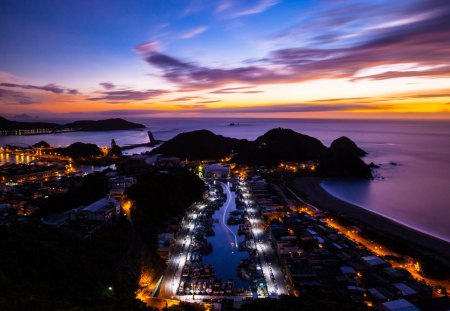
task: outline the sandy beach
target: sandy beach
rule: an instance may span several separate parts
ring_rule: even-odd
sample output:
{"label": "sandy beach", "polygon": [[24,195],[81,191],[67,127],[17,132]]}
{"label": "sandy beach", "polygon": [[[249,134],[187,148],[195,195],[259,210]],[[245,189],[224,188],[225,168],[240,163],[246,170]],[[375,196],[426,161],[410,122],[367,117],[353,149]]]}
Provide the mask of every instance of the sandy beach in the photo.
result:
{"label": "sandy beach", "polygon": [[363,228],[373,228],[390,236],[398,238],[406,242],[417,250],[433,255],[433,257],[439,257],[443,263],[450,266],[450,243],[407,227],[370,211],[339,199],[331,195],[320,186],[321,179],[316,177],[304,177],[298,178],[294,181],[292,190],[296,191],[299,195],[306,194],[305,201],[321,209],[355,222]]}

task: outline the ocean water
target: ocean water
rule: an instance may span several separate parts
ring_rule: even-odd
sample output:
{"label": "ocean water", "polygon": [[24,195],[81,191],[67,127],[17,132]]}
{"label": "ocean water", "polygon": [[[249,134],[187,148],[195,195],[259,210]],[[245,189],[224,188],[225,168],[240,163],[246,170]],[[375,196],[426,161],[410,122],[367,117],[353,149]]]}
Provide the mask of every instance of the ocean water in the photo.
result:
{"label": "ocean water", "polygon": [[[182,132],[198,129],[208,129],[216,133],[230,137],[254,139],[268,130],[277,127],[290,128],[301,133],[318,138],[327,146],[335,139],[344,135],[348,137],[369,153],[364,159],[367,163],[373,162],[382,166],[373,173],[377,176],[374,181],[338,180],[326,180],[321,186],[333,195],[342,199],[390,218],[398,222],[450,242],[450,121],[370,120],[253,119],[129,119],[144,124],[153,132],[156,139],[167,140]],[[119,145],[148,142],[146,131],[113,131],[111,132],[78,132],[59,134],[28,136],[0,136],[0,145],[11,144],[33,144],[43,139],[55,146],[65,146],[77,141],[94,143],[104,146],[109,145],[113,137]],[[150,148],[140,148],[127,151],[131,153],[144,151]],[[227,126],[231,122],[235,122],[237,126]]]}

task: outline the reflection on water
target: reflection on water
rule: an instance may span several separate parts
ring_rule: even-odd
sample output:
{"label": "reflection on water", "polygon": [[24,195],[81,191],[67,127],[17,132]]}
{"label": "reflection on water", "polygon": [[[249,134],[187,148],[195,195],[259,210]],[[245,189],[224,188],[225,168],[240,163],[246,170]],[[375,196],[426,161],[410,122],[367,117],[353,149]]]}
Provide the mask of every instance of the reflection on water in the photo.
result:
{"label": "reflection on water", "polygon": [[[254,139],[270,129],[278,127],[290,128],[298,132],[318,138],[326,145],[340,136],[347,136],[370,154],[363,161],[382,164],[376,175],[385,177],[363,185],[356,183],[343,184],[337,189],[335,184],[327,186],[327,190],[359,205],[430,233],[450,240],[450,228],[448,224],[450,217],[448,205],[450,201],[450,145],[450,121],[394,120],[333,120],[289,119],[140,119],[130,120],[145,124],[153,133],[156,139],[167,140],[182,132],[203,129],[208,129],[218,134],[239,138]],[[95,143],[101,146],[109,146],[112,138],[120,145],[144,143],[149,141],[146,131],[112,131],[110,132],[76,132],[59,134],[24,136],[0,136],[0,145],[20,143],[31,144],[44,140],[55,146],[65,146],[77,141]],[[147,150],[133,149],[126,152],[135,153]],[[228,126],[229,122],[240,123],[236,126]],[[393,161],[399,164],[395,166],[388,164]]]}
{"label": "reflection on water", "polygon": [[29,164],[30,162],[35,160],[35,157],[33,156],[21,154],[20,154],[0,153],[0,167],[1,165],[10,164]]}
{"label": "reflection on water", "polygon": [[[236,244],[235,243],[235,235],[237,235],[238,226],[225,226],[230,212],[236,209],[235,202],[235,193],[231,191],[231,196],[228,209],[226,209],[227,202],[219,210],[214,213],[213,218],[218,220],[214,226],[215,236],[206,238],[213,245],[213,252],[210,254],[203,257],[203,262],[206,264],[212,264],[216,273],[216,277],[225,281],[229,279],[234,279],[235,283],[235,288],[248,288],[249,284],[237,276],[237,269],[241,259],[248,258],[248,252],[239,252]],[[242,236],[237,236],[238,242],[244,241]],[[234,234],[234,235],[227,229],[230,228]],[[225,219],[225,224],[223,223],[223,219]]]}

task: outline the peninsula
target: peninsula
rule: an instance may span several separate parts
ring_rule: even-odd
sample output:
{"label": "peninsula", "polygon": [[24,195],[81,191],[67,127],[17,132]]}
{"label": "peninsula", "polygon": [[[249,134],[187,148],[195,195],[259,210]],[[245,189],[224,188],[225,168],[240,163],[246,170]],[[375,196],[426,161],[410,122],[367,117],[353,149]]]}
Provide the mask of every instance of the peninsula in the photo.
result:
{"label": "peninsula", "polygon": [[99,120],[80,120],[65,124],[49,123],[45,122],[26,122],[12,121],[0,116],[0,135],[24,135],[47,134],[64,132],[75,131],[103,131],[126,130],[135,130],[144,129],[145,125],[135,123],[119,118]]}

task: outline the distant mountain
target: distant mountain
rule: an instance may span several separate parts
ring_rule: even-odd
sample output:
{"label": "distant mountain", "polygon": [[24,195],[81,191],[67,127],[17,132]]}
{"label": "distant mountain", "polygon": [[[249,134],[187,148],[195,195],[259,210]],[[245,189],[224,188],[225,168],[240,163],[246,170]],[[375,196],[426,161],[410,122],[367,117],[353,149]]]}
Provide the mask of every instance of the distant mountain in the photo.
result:
{"label": "distant mountain", "polygon": [[62,127],[68,128],[72,128],[79,129],[85,131],[102,131],[121,130],[142,129],[146,127],[141,124],[131,122],[118,118],[114,119],[108,119],[95,121],[89,120],[81,120],[66,124]]}
{"label": "distant mountain", "polygon": [[318,139],[298,133],[290,129],[277,128],[268,131],[251,143],[251,147],[241,153],[236,157],[236,161],[240,163],[254,165],[275,165],[284,161],[294,161],[319,160],[325,155],[327,149]]}
{"label": "distant mountain", "polygon": [[31,122],[26,122],[12,121],[2,117],[0,117],[0,130],[16,130],[23,129],[21,130],[30,129],[40,128],[42,129],[46,128],[50,129],[54,129],[60,126],[59,124],[53,123]]}
{"label": "distant mountain", "polygon": [[207,130],[198,130],[179,134],[159,147],[151,151],[152,154],[162,154],[166,156],[174,156],[182,159],[197,160],[213,159],[215,160],[223,157],[228,156],[232,153],[241,151],[249,147],[249,141],[225,137],[221,135],[217,135]]}
{"label": "distant mountain", "polygon": [[301,134],[289,129],[278,128],[270,130],[253,141],[243,140],[221,136],[206,130],[193,131],[179,134],[151,152],[153,154],[162,154],[166,156],[174,156],[191,160],[217,160],[236,152],[233,161],[239,164],[273,166],[285,161],[300,162],[311,160],[316,160],[320,162],[318,173],[325,177],[341,177],[372,178],[370,167],[359,158],[367,153],[358,147],[355,143],[346,137],[342,137],[334,141],[328,149],[316,138]]}
{"label": "distant mountain", "polygon": [[66,128],[70,128],[75,129],[82,131],[100,131],[123,130],[142,129],[146,127],[141,124],[130,122],[119,118],[113,119],[97,120],[99,121],[85,120],[77,121],[63,125],[54,123],[30,122],[26,122],[12,121],[2,117],[0,117],[0,130],[16,130],[39,129],[46,129],[61,130]]}

